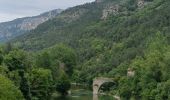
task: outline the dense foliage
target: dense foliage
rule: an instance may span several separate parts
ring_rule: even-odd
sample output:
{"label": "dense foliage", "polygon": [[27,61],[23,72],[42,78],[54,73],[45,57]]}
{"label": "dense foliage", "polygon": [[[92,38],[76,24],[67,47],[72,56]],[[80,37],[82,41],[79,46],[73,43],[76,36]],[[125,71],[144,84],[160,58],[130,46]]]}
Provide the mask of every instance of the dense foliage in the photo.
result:
{"label": "dense foliage", "polygon": [[56,84],[57,82],[56,86],[56,90],[60,92],[61,93],[63,94],[61,95],[66,95],[71,86],[70,82],[67,75],[66,76],[65,72],[62,72],[62,73],[59,78],[58,77]]}
{"label": "dense foliage", "polygon": [[[115,78],[116,80],[117,87],[111,90],[111,93],[118,95],[125,100],[133,99],[138,100],[170,100],[170,75],[169,73],[170,69],[169,65],[170,55],[169,51],[170,47],[170,39],[169,41],[170,33],[170,1],[166,0],[144,0],[146,5],[140,8],[137,4],[137,0],[106,0],[105,2],[99,3],[92,3],[79,6],[68,9],[62,12],[60,15],[53,19],[48,21],[29,33],[12,40],[14,46],[31,51],[37,51],[31,58],[31,64],[27,62],[25,55],[23,51],[14,50],[5,55],[4,62],[10,72],[8,77],[15,82],[16,86],[20,86],[18,83],[23,79],[17,72],[23,70],[26,78],[27,77],[28,82],[26,86],[30,88],[30,95],[34,96],[34,98],[48,98],[51,94],[51,85],[62,94],[67,94],[65,93],[70,87],[70,82],[69,77],[72,81],[80,83],[87,83],[91,85],[93,78],[100,76]],[[115,8],[115,5],[119,5],[119,11],[116,13],[111,13],[106,19],[102,19],[103,13],[108,7],[110,5]],[[128,76],[126,71],[130,68],[135,72],[134,76]],[[64,71],[64,74],[60,73]]]}
{"label": "dense foliage", "polygon": [[[27,100],[50,100],[51,97],[53,93],[58,92],[63,95],[67,94],[67,93],[70,88],[71,80],[67,76],[71,76],[72,74],[73,69],[76,65],[76,56],[73,50],[70,48],[64,45],[57,45],[53,47],[51,47],[46,53],[46,50],[38,53],[32,53],[26,52],[22,50],[11,47],[11,50],[7,53],[5,48],[2,47],[1,56],[2,54],[2,62],[0,68],[0,88],[0,98],[3,100],[24,100],[23,97]],[[61,86],[64,91],[62,91],[58,88]],[[62,55],[60,52],[62,49]],[[68,72],[68,69],[72,71]]]}
{"label": "dense foliage", "polygon": [[0,99],[3,100],[24,100],[23,96],[21,92],[22,91],[18,91],[20,90],[14,85],[12,81],[11,81],[7,78],[1,75],[0,76]]}

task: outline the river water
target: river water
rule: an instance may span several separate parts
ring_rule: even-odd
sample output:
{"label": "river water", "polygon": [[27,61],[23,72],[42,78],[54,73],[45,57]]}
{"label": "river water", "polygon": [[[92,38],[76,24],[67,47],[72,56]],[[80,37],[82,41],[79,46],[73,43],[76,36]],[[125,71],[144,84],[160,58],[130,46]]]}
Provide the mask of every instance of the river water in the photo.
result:
{"label": "river water", "polygon": [[66,96],[59,96],[54,98],[53,100],[116,100],[112,97],[114,96],[102,95],[94,95],[93,96],[92,91],[84,89],[79,89],[77,90],[72,90],[70,95]]}

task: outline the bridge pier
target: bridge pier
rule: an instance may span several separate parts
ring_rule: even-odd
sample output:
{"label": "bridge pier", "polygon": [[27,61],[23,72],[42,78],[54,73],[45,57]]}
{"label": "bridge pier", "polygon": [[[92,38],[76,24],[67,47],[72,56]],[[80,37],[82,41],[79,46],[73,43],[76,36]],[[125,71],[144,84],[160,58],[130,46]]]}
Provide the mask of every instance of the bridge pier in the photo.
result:
{"label": "bridge pier", "polygon": [[98,95],[93,95],[93,100],[99,100]]}
{"label": "bridge pier", "polygon": [[93,94],[96,95],[97,95],[99,90],[99,86],[96,84],[94,84],[93,87]]}

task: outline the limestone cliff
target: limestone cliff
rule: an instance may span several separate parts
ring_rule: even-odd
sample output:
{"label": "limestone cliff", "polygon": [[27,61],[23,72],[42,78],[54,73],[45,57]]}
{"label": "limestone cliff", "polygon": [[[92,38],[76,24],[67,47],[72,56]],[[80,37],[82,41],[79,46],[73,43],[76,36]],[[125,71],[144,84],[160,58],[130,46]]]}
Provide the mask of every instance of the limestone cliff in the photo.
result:
{"label": "limestone cliff", "polygon": [[103,11],[102,18],[100,19],[105,19],[110,15],[115,15],[119,13],[118,10],[119,12],[119,5],[115,4],[117,5],[108,5]]}
{"label": "limestone cliff", "polygon": [[94,2],[99,3],[105,1],[103,0],[97,0]]}
{"label": "limestone cliff", "polygon": [[36,28],[36,27],[44,22],[57,16],[62,10],[61,9],[57,9],[55,10],[41,14],[37,16],[29,17],[22,18],[16,19],[12,21],[8,22],[0,23],[0,41],[6,41],[6,40],[11,38],[14,37],[15,37],[24,33],[25,32],[29,31]]}

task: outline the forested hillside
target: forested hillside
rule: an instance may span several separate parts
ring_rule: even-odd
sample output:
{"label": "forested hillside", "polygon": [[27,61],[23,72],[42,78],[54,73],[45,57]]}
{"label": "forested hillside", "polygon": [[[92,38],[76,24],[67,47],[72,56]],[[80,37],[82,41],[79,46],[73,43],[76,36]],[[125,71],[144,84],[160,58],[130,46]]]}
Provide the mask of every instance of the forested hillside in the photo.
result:
{"label": "forested hillside", "polygon": [[[33,65],[40,67],[43,66],[48,70],[35,69],[31,70],[36,75],[30,78],[35,78],[37,73],[45,73],[51,77],[48,71],[50,70],[53,77],[56,75],[54,66],[61,66],[56,68],[58,70],[63,66],[68,66],[64,70],[71,78],[73,82],[93,84],[92,83],[93,78],[100,76],[110,77],[116,79],[116,86],[111,90],[111,94],[120,96],[124,100],[134,99],[135,100],[170,100],[170,69],[169,65],[170,55],[170,39],[170,1],[166,0],[106,0],[101,2],[95,2],[67,9],[55,18],[40,25],[35,30],[11,40],[13,46],[19,48],[33,52],[34,51],[33,55],[37,57]],[[126,74],[129,69],[136,74],[130,76]],[[8,54],[10,58],[12,54]],[[33,93],[37,98],[37,95]],[[60,77],[62,79],[66,78]]]}

